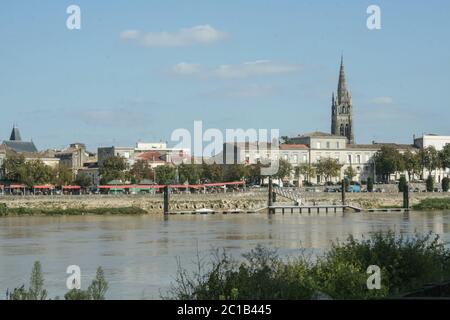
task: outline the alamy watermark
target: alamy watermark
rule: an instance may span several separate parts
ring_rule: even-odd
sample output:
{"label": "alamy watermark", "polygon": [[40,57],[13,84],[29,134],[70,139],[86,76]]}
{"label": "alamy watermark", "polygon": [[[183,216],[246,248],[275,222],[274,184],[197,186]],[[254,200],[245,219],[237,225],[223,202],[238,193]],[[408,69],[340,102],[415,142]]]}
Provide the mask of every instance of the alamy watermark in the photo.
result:
{"label": "alamy watermark", "polygon": [[381,28],[381,8],[377,5],[370,5],[367,9],[366,11],[369,16],[367,19],[366,24],[368,29],[371,30],[380,30]]}
{"label": "alamy watermark", "polygon": [[217,128],[209,128],[204,130],[202,121],[194,121],[193,132],[185,128],[179,128],[173,131],[171,135],[171,141],[176,143],[175,149],[188,150],[191,152],[189,156],[184,155],[172,158],[172,162],[176,165],[183,163],[196,164],[200,164],[204,163],[211,164],[240,164],[261,163],[261,175],[273,175],[277,173],[279,168],[279,129],[256,129],[252,128],[246,129],[225,129],[225,133]]}
{"label": "alamy watermark", "polygon": [[81,28],[81,8],[77,5],[70,5],[68,8],[67,6],[66,13],[70,15],[67,17],[66,24],[67,29],[72,30],[80,30]]}

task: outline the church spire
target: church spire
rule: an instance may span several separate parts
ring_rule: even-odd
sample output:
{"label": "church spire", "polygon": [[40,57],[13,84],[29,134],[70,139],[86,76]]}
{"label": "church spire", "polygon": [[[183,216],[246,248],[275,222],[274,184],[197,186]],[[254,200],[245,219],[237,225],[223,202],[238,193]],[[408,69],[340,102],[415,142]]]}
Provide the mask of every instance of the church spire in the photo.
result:
{"label": "church spire", "polygon": [[345,101],[346,101],[349,96],[347,88],[345,73],[343,57],[343,55],[341,55],[341,60],[339,78],[337,94],[337,100],[339,104]]}
{"label": "church spire", "polygon": [[15,123],[13,126],[13,127],[10,137],[9,141],[21,141],[21,136],[18,128]]}

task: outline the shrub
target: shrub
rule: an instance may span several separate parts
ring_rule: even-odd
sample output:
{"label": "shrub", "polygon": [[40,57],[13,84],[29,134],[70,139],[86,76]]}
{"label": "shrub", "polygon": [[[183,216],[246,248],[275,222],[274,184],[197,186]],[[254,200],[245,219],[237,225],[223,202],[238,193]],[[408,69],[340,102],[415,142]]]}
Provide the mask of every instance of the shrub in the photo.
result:
{"label": "shrub", "polygon": [[[215,254],[210,268],[205,270],[203,262],[199,259],[197,271],[191,274],[179,266],[178,274],[175,282],[170,289],[168,298],[183,299],[309,299],[321,293],[336,299],[372,299],[398,295],[402,292],[421,287],[425,284],[434,281],[440,281],[450,278],[450,249],[446,249],[437,236],[432,235],[407,237],[397,236],[392,232],[385,233],[377,232],[367,239],[357,240],[350,236],[345,243],[334,243],[329,251],[314,262],[304,255],[286,260],[281,260],[274,251],[259,246],[244,256],[244,261],[238,262],[232,259],[224,252],[219,255]],[[367,290],[367,267],[375,264],[381,268],[381,290]]]}
{"label": "shrub", "polygon": [[[44,279],[40,262],[37,260],[34,264],[30,280],[30,288],[26,289],[24,285],[11,291],[6,290],[6,300],[45,300],[47,297],[47,292],[44,288]],[[64,296],[66,300],[104,300],[106,292],[108,288],[108,284],[105,279],[103,271],[100,266],[97,270],[96,276],[87,290],[83,290],[73,289],[68,292]],[[56,297],[55,300],[60,298]]]}

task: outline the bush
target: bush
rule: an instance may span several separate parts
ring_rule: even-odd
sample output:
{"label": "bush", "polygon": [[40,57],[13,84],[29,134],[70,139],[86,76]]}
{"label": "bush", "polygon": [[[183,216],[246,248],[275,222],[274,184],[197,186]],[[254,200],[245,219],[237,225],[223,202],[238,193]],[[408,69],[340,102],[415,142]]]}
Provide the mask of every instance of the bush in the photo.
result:
{"label": "bush", "polygon": [[369,177],[367,180],[367,191],[369,192],[373,192],[373,182],[372,178]]}
{"label": "bush", "polygon": [[431,175],[429,175],[426,181],[426,188],[427,192],[433,192],[434,190],[434,180]]}
{"label": "bush", "polygon": [[407,188],[407,184],[406,177],[403,175],[402,175],[399,180],[398,189],[399,192],[405,192],[403,191]]}
{"label": "bush", "polygon": [[[304,255],[283,261],[273,251],[259,246],[244,256],[243,263],[232,259],[224,252],[220,255],[215,254],[210,268],[205,271],[203,262],[199,259],[198,272],[190,273],[180,267],[175,282],[170,289],[168,298],[181,299],[310,299],[318,295],[325,295],[335,299],[368,299],[390,297],[422,286],[427,283],[450,278],[450,249],[446,249],[437,236],[431,235],[410,237],[396,236],[392,231],[385,234],[378,232],[367,239],[357,240],[350,236],[344,244],[335,243],[329,251],[314,262]],[[381,290],[368,290],[367,285],[368,274],[366,272],[369,265],[379,266],[381,270]]]}
{"label": "bush", "polygon": [[444,192],[448,192],[450,188],[450,179],[448,177],[444,177],[442,180],[442,189]]}
{"label": "bush", "polygon": [[[24,285],[11,291],[6,290],[6,300],[45,300],[47,297],[47,292],[44,288],[44,280],[41,265],[39,261],[35,261],[30,279],[30,288],[26,289]],[[97,270],[96,276],[86,291],[75,289],[73,289],[68,292],[64,296],[66,300],[104,300],[106,292],[108,288],[108,284],[105,279],[103,271],[100,266]]]}

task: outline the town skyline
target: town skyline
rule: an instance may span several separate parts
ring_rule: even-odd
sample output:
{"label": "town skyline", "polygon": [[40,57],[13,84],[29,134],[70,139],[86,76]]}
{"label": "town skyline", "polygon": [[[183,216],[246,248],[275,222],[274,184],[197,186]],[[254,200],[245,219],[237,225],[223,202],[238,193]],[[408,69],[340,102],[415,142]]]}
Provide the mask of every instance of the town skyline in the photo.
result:
{"label": "town skyline", "polygon": [[[44,4],[32,5],[10,2],[3,4],[10,10],[0,12],[0,36],[4,44],[1,56],[0,103],[5,108],[1,122],[0,140],[7,140],[14,122],[20,127],[24,139],[34,141],[39,150],[64,147],[78,140],[94,150],[97,146],[132,145],[139,141],[170,141],[170,133],[177,128],[191,128],[194,120],[202,120],[207,127],[223,130],[227,128],[279,128],[281,135],[292,136],[311,131],[329,132],[329,117],[332,91],[336,91],[339,59],[342,51],[345,57],[347,81],[353,95],[355,131],[357,143],[384,142],[411,143],[413,135],[419,136],[425,133],[450,135],[446,120],[449,115],[446,89],[449,85],[450,64],[446,58],[450,52],[449,44],[435,40],[428,46],[429,39],[445,38],[443,13],[417,4],[400,5],[381,1],[383,28],[377,31],[369,31],[365,25],[367,3],[353,4],[337,1],[327,5],[298,3],[287,1],[281,6],[269,1],[260,4],[256,13],[251,5],[232,3],[213,5],[201,1],[189,6],[193,9],[182,15],[171,10],[172,4],[149,4],[142,2],[138,11],[120,2],[108,8],[85,1],[78,1],[82,14],[82,30],[69,32],[65,27],[67,1],[57,5]],[[245,22],[246,27],[230,18],[235,14]]]}

